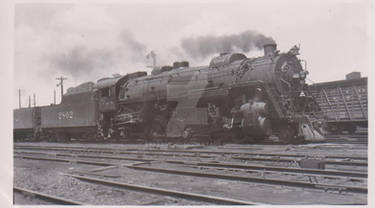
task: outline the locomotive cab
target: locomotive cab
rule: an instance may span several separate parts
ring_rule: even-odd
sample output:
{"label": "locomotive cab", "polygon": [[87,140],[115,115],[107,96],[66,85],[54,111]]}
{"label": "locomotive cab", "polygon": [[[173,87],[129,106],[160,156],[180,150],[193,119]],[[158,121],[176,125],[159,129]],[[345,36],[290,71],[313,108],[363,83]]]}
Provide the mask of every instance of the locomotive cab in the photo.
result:
{"label": "locomotive cab", "polygon": [[147,72],[136,72],[134,73],[128,74],[124,76],[119,75],[112,78],[105,78],[98,80],[96,85],[98,100],[98,109],[100,113],[99,122],[99,132],[101,132],[103,137],[110,137],[112,132],[114,132],[114,126],[115,126],[113,118],[116,114],[119,109],[119,105],[118,100],[120,96],[121,86],[129,80],[135,78],[147,75]]}
{"label": "locomotive cab", "polygon": [[98,81],[96,86],[97,90],[98,102],[98,109],[100,113],[99,120],[99,132],[101,132],[102,136],[106,137],[110,137],[112,129],[112,123],[111,119],[117,108],[117,98],[116,85],[118,81],[123,77],[121,76],[117,76],[119,77],[109,78],[103,78],[99,80]]}
{"label": "locomotive cab", "polygon": [[120,78],[104,78],[99,80],[96,87],[98,91],[98,97],[99,111],[102,112],[111,112],[116,110],[116,91],[115,87],[117,82]]}

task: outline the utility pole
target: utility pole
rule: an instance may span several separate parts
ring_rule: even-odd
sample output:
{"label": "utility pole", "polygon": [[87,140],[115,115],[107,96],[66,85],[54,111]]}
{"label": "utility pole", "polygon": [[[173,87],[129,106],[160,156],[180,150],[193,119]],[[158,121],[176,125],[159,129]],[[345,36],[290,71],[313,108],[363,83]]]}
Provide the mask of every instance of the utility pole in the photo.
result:
{"label": "utility pole", "polygon": [[19,103],[19,108],[21,108],[21,89],[18,89]]}
{"label": "utility pole", "polygon": [[36,104],[36,97],[35,93],[33,93],[33,97],[34,103],[33,102],[35,108]]}
{"label": "utility pole", "polygon": [[56,78],[56,80],[59,80],[59,83],[55,86],[59,87],[60,85],[61,91],[61,102],[63,98],[63,84],[64,80],[67,80],[67,78],[61,76],[61,77]]}
{"label": "utility pole", "polygon": [[54,105],[56,105],[56,90],[54,90]]}
{"label": "utility pole", "polygon": [[29,94],[29,103],[28,107],[31,108],[31,96]]}

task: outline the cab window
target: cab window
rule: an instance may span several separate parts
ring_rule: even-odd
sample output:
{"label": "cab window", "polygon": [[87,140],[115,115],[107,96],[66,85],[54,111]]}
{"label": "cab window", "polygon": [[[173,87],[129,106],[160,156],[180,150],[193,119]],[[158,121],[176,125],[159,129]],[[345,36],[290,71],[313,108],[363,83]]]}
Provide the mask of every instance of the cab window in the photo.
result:
{"label": "cab window", "polygon": [[107,88],[105,88],[101,89],[101,97],[110,97],[111,95],[111,91],[109,87]]}

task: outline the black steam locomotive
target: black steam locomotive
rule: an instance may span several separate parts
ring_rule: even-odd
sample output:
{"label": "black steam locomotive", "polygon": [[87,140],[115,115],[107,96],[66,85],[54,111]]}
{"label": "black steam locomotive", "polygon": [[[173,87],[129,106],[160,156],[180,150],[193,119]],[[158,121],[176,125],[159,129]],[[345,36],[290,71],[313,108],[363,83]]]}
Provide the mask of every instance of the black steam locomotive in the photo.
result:
{"label": "black steam locomotive", "polygon": [[280,53],[276,49],[276,44],[269,44],[264,46],[264,56],[255,58],[248,58],[244,55],[239,53],[223,53],[212,59],[208,66],[196,67],[189,67],[189,62],[176,62],[171,66],[155,67],[150,76],[145,72],[138,72],[116,77],[99,79],[96,84],[89,82],[68,90],[64,95],[61,104],[57,105],[18,109],[14,111],[14,131],[16,139],[31,137],[41,139],[67,140],[72,139],[106,139],[129,140],[139,138],[153,139],[158,138],[179,138],[185,140],[201,138],[208,138],[214,140],[222,138],[240,140],[262,140],[271,136],[276,136],[281,140],[287,142],[322,140],[320,129],[321,122],[312,116],[314,112],[318,107],[312,98],[305,81],[307,71],[302,68],[301,61],[296,57],[299,53],[299,48],[295,46],[286,53]]}

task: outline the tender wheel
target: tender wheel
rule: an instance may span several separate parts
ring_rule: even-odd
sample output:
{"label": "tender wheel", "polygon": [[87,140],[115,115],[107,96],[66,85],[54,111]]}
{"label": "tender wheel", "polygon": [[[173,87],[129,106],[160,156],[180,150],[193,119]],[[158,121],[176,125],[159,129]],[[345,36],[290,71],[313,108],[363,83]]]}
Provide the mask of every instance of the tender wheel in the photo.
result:
{"label": "tender wheel", "polygon": [[288,125],[280,128],[279,133],[279,140],[283,142],[284,143],[291,143],[296,142],[296,131],[289,125]]}
{"label": "tender wheel", "polygon": [[233,137],[231,138],[231,142],[234,143],[245,143],[245,142],[247,139],[244,133],[241,128],[235,128],[231,131],[233,132]]}
{"label": "tender wheel", "polygon": [[334,134],[341,134],[342,132],[342,128],[339,128],[341,127],[337,125],[333,125],[329,127],[329,131]]}
{"label": "tender wheel", "polygon": [[193,132],[192,128],[188,127],[184,129],[186,130],[183,131],[183,135],[182,135],[184,140],[190,140],[192,138],[192,134]]}
{"label": "tender wheel", "polygon": [[356,130],[356,126],[354,125],[349,125],[351,126],[347,126],[347,130],[349,134],[354,134]]}

